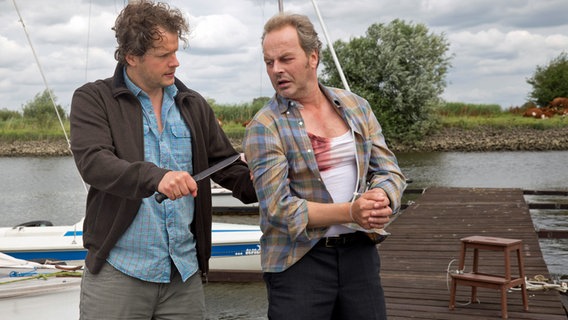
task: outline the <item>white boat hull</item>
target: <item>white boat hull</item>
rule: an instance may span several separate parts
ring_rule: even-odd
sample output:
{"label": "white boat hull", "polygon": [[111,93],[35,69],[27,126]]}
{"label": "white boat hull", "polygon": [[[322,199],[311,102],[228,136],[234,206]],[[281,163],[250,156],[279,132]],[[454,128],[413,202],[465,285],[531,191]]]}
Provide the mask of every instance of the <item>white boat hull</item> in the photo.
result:
{"label": "white boat hull", "polygon": [[[72,226],[52,226],[28,227],[0,228],[0,251],[15,258],[32,261],[62,261],[70,265],[83,265],[87,250],[83,249],[82,236],[82,221]],[[258,226],[223,223],[213,223],[212,238],[212,256],[210,260],[210,267],[211,271],[222,270],[237,270],[260,271],[260,250],[259,241],[261,232]]]}

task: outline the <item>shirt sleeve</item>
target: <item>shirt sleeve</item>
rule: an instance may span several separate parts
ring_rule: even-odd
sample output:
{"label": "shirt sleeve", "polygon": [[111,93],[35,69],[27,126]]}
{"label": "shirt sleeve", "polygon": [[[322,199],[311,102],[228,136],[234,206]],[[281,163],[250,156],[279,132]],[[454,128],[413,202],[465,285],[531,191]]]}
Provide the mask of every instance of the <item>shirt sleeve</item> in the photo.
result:
{"label": "shirt sleeve", "polygon": [[266,232],[270,233],[274,241],[278,241],[278,237],[289,237],[291,241],[307,242],[315,237],[323,234],[325,230],[313,229],[307,229],[308,219],[307,199],[303,194],[303,190],[292,190],[289,174],[290,166],[285,147],[281,141],[292,137],[288,136],[287,130],[278,127],[273,120],[258,116],[248,124],[243,145],[247,162],[253,173],[255,188],[259,202],[259,208],[261,216],[261,228]]}

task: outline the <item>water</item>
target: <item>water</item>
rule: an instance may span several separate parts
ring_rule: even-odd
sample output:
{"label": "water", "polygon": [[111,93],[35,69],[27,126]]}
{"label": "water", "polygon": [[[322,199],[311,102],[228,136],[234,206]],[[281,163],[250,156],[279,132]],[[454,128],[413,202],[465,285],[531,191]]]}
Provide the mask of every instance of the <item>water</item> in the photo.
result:
{"label": "water", "polygon": [[549,152],[495,152],[473,153],[456,152],[410,153],[398,154],[399,163],[404,172],[414,182],[409,186],[421,188],[431,186],[458,187],[503,188],[519,188],[529,190],[568,190],[568,169],[566,165],[568,158],[568,151],[553,151]]}
{"label": "water", "polygon": [[[398,154],[400,166],[411,181],[410,188],[423,188],[431,186],[497,188],[519,188],[529,190],[568,190],[568,170],[566,166],[568,151],[556,151],[552,152],[500,152],[466,153],[455,152],[439,153],[408,153]],[[0,226],[12,226],[32,220],[48,220],[58,225],[74,224],[84,215],[86,192],[71,157],[55,158],[0,158]],[[208,283],[205,288],[208,312],[208,319],[266,319],[266,295],[263,283],[228,284],[224,283]],[[568,240],[546,240],[539,241],[550,272],[554,274],[568,274]],[[568,210],[530,210],[536,227],[554,229],[568,229]],[[257,217],[215,217],[216,221],[238,222],[253,224],[257,222]],[[529,201],[568,203],[568,197],[527,197]]]}

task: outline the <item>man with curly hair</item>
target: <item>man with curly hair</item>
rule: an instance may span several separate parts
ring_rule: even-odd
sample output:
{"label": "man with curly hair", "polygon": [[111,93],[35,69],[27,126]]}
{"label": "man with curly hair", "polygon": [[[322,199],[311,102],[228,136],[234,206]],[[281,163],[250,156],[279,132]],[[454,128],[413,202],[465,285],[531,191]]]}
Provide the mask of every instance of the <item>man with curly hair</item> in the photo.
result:
{"label": "man with curly hair", "polygon": [[[90,185],[83,230],[83,242],[88,251],[81,287],[80,319],[205,319],[205,308],[202,278],[207,276],[209,259],[211,255],[211,194],[209,178],[196,183],[192,176],[225,158],[237,154],[219,125],[211,108],[200,94],[187,87],[174,76],[179,63],[176,56],[179,41],[184,40],[189,28],[181,12],[163,3],[140,1],[126,6],[119,15],[113,28],[118,44],[115,54],[118,63],[113,77],[85,84],[74,92],[71,108],[71,146],[75,162],[84,181]],[[233,191],[234,196],[247,203],[257,202],[247,165],[240,160],[211,176],[215,182]],[[170,198],[160,203],[152,197],[158,191]]]}

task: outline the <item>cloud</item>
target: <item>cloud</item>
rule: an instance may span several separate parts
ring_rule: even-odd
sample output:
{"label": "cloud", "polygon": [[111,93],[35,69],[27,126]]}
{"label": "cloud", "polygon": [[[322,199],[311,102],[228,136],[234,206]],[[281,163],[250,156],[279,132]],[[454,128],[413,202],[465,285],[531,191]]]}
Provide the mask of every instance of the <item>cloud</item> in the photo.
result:
{"label": "cloud", "polygon": [[232,16],[226,14],[224,15],[212,15],[192,18],[194,26],[190,39],[192,51],[199,55],[216,54],[232,54],[233,52],[246,51],[246,48],[251,44],[247,42],[250,39],[249,30],[243,23]]}
{"label": "cloud", "polygon": [[[526,82],[538,66],[544,66],[568,48],[568,20],[563,17],[568,10],[568,3],[564,0],[480,0],[467,2],[451,0],[354,0],[350,1],[318,0],[317,4],[331,41],[363,36],[368,27],[375,23],[389,23],[394,19],[426,25],[433,33],[445,35],[450,44],[450,52],[454,57],[447,79],[449,84],[443,95],[446,100],[473,103],[495,103],[505,107],[524,104],[531,89]],[[225,0],[209,1],[173,0],[167,2],[182,11],[188,20],[192,31],[189,38],[189,47],[178,54],[181,64],[177,74],[188,86],[221,103],[236,103],[249,102],[260,96],[272,96],[273,90],[265,73],[260,45],[263,23],[278,10],[277,0]],[[112,27],[116,17],[126,2],[113,0],[18,0],[17,4],[49,85],[54,91],[61,105],[68,109],[73,91],[83,83],[110,76],[115,68],[114,52],[116,45]],[[0,108],[18,109],[46,88],[12,0],[0,0],[0,92]],[[298,0],[284,0],[284,10],[307,14],[315,25],[323,42],[327,43],[312,1]]]}

